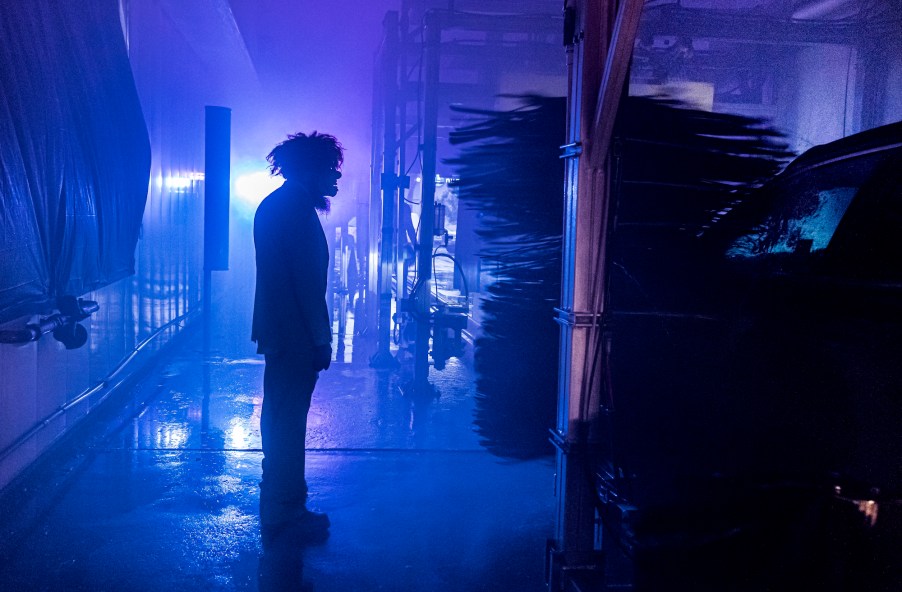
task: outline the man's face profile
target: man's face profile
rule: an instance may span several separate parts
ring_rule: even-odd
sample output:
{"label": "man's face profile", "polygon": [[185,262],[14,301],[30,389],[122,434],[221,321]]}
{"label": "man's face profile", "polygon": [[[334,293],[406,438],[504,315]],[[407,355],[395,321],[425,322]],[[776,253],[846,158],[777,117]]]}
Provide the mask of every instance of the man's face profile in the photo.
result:
{"label": "man's face profile", "polygon": [[320,173],[315,180],[315,188],[318,195],[329,197],[334,197],[338,192],[337,180],[341,178],[343,174],[335,167],[333,167]]}

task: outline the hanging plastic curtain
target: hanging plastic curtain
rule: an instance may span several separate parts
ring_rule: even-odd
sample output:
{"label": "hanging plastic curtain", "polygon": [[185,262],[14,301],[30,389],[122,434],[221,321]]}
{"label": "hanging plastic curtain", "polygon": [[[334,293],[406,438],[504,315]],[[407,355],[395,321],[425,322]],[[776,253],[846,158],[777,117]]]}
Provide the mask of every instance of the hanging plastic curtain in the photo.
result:
{"label": "hanging plastic curtain", "polygon": [[24,315],[48,311],[59,295],[80,295],[134,273],[134,254],[147,194],[150,164],[149,140],[130,67],[116,0],[94,0],[86,3],[34,0],[0,3],[0,323]]}

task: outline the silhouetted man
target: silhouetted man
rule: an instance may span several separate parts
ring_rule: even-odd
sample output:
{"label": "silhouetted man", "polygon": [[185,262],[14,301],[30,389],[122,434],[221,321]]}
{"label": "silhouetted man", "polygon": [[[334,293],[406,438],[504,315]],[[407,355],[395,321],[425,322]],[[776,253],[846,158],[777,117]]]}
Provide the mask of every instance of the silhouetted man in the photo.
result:
{"label": "silhouetted man", "polygon": [[329,525],[328,516],[306,509],[305,448],[306,423],[312,395],[319,373],[330,366],[332,333],[325,297],[329,262],[329,246],[316,212],[329,210],[329,197],[335,197],[344,151],[335,137],[314,132],[309,135],[298,133],[276,146],[267,157],[272,174],[284,176],[285,182],[262,202],[255,215],[254,234],[257,268],[252,337],[265,357],[264,396],[261,423],[262,446],[264,455],[260,502],[260,516],[264,537],[289,527],[308,537],[326,536]]}

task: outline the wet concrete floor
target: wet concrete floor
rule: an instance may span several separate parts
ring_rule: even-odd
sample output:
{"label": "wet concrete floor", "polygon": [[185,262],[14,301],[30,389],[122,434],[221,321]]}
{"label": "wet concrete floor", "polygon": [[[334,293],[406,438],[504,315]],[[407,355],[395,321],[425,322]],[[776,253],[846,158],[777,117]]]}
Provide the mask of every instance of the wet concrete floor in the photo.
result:
{"label": "wet concrete floor", "polygon": [[0,545],[0,589],[5,591],[312,590],[319,591],[543,591],[544,546],[553,529],[553,460],[514,461],[497,458],[484,450],[473,427],[474,392],[472,371],[462,362],[452,359],[444,371],[430,373],[437,396],[417,397],[402,392],[406,373],[371,370],[367,342],[350,344],[318,382],[310,415],[307,443],[311,507],[328,513],[332,523],[330,539],[314,546],[284,541],[263,550],[257,516],[261,457],[259,428],[264,360],[256,355],[203,354],[199,330],[182,339],[130,393],[124,422],[111,419],[92,428],[28,483],[20,484],[15,507],[3,506],[3,541]]}

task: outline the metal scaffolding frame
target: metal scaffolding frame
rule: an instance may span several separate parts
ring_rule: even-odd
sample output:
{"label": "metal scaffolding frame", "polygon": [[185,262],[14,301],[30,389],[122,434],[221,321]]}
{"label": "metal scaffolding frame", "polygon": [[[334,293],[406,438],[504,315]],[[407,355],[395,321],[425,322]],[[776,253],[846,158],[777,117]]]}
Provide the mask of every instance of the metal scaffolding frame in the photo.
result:
{"label": "metal scaffolding frame", "polygon": [[599,434],[594,433],[602,390],[595,361],[603,354],[599,350],[605,342],[600,321],[605,308],[606,246],[611,207],[608,159],[613,124],[625,83],[644,0],[566,0],[568,70],[570,83],[568,98],[568,144],[563,147],[562,157],[566,159],[562,297],[557,319],[561,329],[557,425],[551,436],[557,450],[556,492],[558,501],[555,535],[548,548],[549,589],[563,591],[565,584],[581,590],[574,580],[596,577],[602,570],[602,561],[596,550],[596,521],[593,485],[586,475],[587,456]]}
{"label": "metal scaffolding frame", "polygon": [[[372,360],[373,366],[391,368],[398,364],[391,352],[393,298],[417,320],[414,353],[414,389],[418,392],[428,392],[429,351],[432,281],[432,248],[417,248],[416,281],[409,291],[403,262],[403,206],[410,183],[409,173],[418,159],[422,191],[419,237],[433,237],[436,176],[440,160],[443,156],[440,134],[443,119],[442,106],[451,102],[469,102],[467,106],[486,107],[491,105],[499,91],[497,64],[505,58],[531,56],[532,61],[518,67],[547,68],[558,59],[562,70],[563,60],[560,45],[561,18],[542,15],[465,13],[454,10],[452,2],[448,8],[429,8],[426,2],[403,0],[401,12],[389,12],[385,18],[383,41],[377,56],[374,106],[370,228],[381,228],[380,234],[371,233],[368,252],[379,253],[379,262],[369,262],[369,289],[372,294],[368,308],[367,328],[377,334],[377,351]],[[481,70],[476,83],[465,84],[442,79],[443,66],[451,62]],[[479,33],[464,43],[445,39],[445,34],[452,31]],[[539,31],[515,42],[504,41],[504,34],[519,35],[526,31]],[[416,104],[417,119],[409,121],[408,106]],[[410,151],[410,143],[415,140],[418,144]]]}

